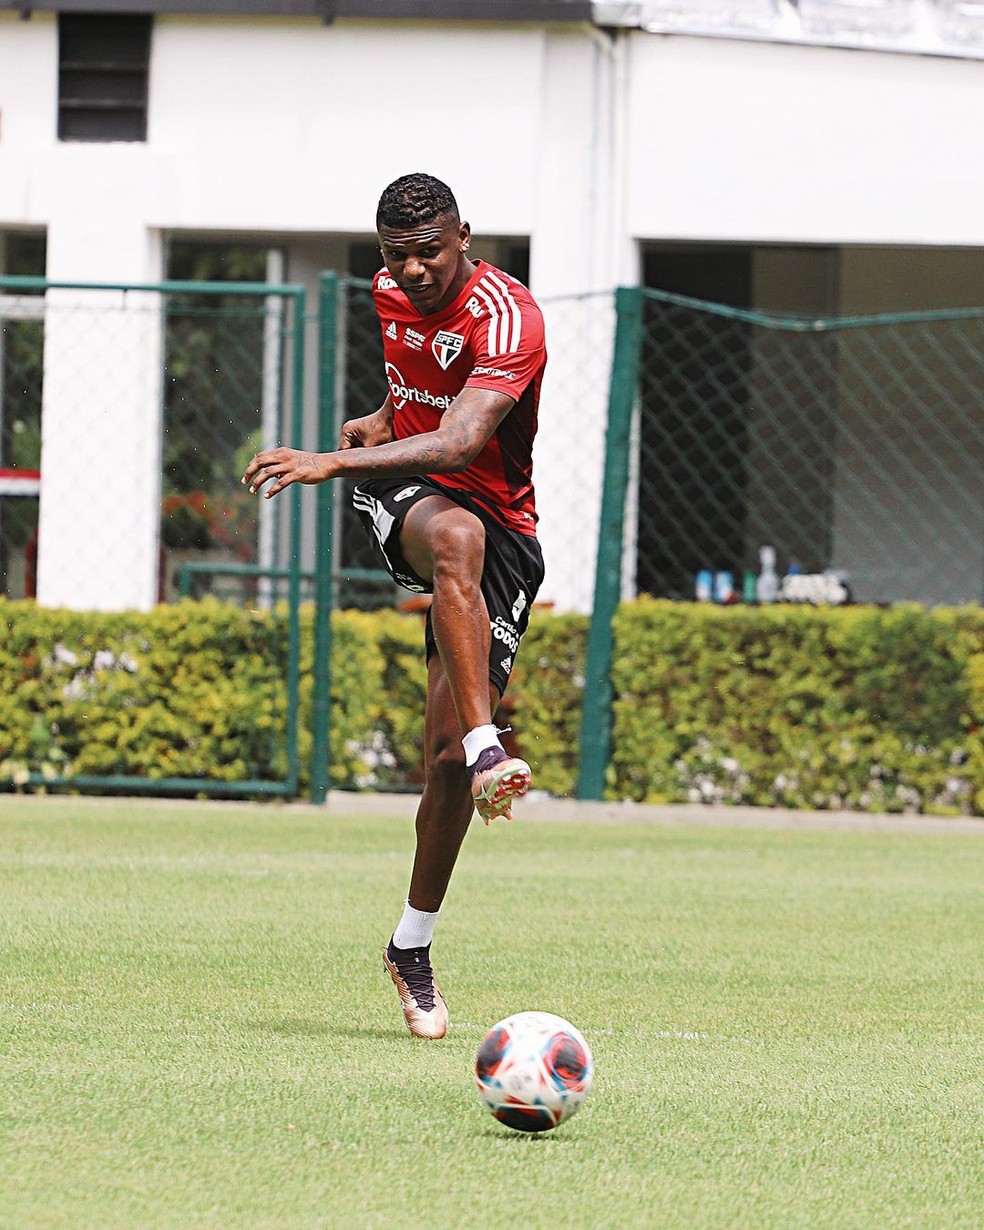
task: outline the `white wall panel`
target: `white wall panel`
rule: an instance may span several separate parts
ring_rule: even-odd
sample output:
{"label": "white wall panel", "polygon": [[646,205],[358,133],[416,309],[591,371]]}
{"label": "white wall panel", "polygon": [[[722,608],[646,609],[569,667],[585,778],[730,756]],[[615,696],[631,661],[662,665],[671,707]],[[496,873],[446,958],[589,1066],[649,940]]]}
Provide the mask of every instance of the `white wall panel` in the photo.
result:
{"label": "white wall panel", "polygon": [[984,112],[984,64],[974,61],[856,52],[815,47],[636,34],[632,36],[630,125],[629,228],[636,237],[837,243],[984,244],[984,161],[981,157],[980,117]]}
{"label": "white wall panel", "polygon": [[0,12],[0,150],[6,153],[14,149],[37,150],[55,144],[58,81],[57,68],[57,24],[53,16],[41,15],[30,21],[22,21],[16,13]]}
{"label": "white wall panel", "polygon": [[155,222],[168,226],[364,232],[371,229],[378,194],[393,177],[424,169],[448,180],[477,230],[505,234],[529,232],[534,198],[543,34],[533,28],[468,30],[454,27],[256,22],[242,23],[169,20],[156,22],[151,79],[151,149],[171,164],[174,185]]}

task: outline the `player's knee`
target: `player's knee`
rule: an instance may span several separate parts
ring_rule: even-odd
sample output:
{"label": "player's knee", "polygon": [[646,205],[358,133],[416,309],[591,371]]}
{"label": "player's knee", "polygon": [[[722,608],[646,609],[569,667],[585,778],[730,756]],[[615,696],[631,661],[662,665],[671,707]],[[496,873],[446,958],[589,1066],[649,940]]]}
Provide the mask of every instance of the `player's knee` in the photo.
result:
{"label": "player's knee", "polygon": [[436,538],[433,547],[435,576],[480,578],[484,561],[485,549],[485,531],[480,521],[470,517],[455,521],[446,526]]}

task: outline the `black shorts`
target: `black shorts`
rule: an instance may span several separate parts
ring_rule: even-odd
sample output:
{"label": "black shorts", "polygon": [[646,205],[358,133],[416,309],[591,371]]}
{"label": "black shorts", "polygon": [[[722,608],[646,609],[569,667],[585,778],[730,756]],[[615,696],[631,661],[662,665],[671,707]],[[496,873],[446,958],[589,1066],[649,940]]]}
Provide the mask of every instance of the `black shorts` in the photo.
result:
{"label": "black shorts", "polygon": [[[420,500],[439,493],[471,512],[482,522],[486,533],[485,559],[481,587],[489,613],[492,634],[488,675],[501,694],[505,691],[517,649],[528,625],[530,610],[543,579],[544,567],[538,539],[508,529],[467,493],[447,488],[425,477],[365,480],[356,485],[352,501],[368,534],[377,560],[401,586],[415,593],[433,593],[431,584],[417,575],[402,556],[399,545],[400,530],[407,510]],[[437,651],[429,610],[424,628],[427,660]]]}

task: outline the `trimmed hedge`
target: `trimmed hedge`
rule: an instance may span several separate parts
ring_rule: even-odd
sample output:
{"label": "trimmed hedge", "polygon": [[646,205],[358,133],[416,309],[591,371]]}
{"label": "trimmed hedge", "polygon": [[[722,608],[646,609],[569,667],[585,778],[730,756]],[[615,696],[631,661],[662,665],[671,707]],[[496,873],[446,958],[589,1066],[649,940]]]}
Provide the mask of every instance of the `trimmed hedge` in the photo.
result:
{"label": "trimmed hedge", "polygon": [[546,615],[534,609],[530,625],[517,657],[501,717],[513,727],[516,750],[528,760],[533,770],[534,787],[557,796],[574,795],[577,786],[581,714],[588,627],[587,617],[575,615]]}
{"label": "trimmed hedge", "polygon": [[613,753],[608,776],[608,798],[656,801],[698,801],[875,811],[984,815],[984,613],[979,609],[756,607],[684,605],[642,599],[619,610],[615,624]]}
{"label": "trimmed hedge", "polygon": [[29,603],[0,602],[0,778],[20,782],[32,771],[52,777],[62,774],[130,775],[153,778],[203,775],[222,780],[269,776],[276,765],[286,711],[278,678],[284,671],[283,637],[277,621],[260,619],[221,604],[161,606],[148,614],[99,614],[44,609]]}
{"label": "trimmed hedge", "polygon": [[[666,603],[643,598],[621,607],[615,618],[613,744],[606,789],[607,798],[984,815],[984,611],[968,609],[752,607]],[[162,606],[148,613],[80,614],[0,600],[0,788],[23,785],[29,773],[130,775],[142,778],[205,776],[217,781],[283,779],[287,626],[284,612],[251,613],[211,600]],[[333,785],[343,789],[403,790],[419,788],[426,678],[421,617],[391,611],[334,613],[330,748]],[[583,616],[535,612],[500,719],[513,725],[513,744],[533,764],[536,787],[561,796],[575,792],[588,620]],[[311,611],[302,612],[299,748],[303,789],[307,788],[313,696]]]}
{"label": "trimmed hedge", "polygon": [[[22,785],[32,772],[52,779],[65,775],[119,775],[153,779],[204,776],[214,781],[281,780],[286,776],[287,620],[282,611],[259,614],[208,599],[160,606],[148,613],[77,613],[0,600],[0,784]],[[337,612],[333,618],[333,667],[330,749],[335,784],[341,788],[397,789],[418,780],[426,681],[419,621],[394,613]],[[303,789],[308,783],[314,686],[312,612],[302,611],[299,747]]]}

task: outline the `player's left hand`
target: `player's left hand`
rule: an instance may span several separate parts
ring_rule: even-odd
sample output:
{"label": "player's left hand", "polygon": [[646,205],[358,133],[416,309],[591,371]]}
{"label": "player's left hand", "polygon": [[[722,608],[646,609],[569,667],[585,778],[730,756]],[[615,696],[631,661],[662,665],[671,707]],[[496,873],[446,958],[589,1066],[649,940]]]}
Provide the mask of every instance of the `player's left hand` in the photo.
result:
{"label": "player's left hand", "polygon": [[244,485],[248,485],[251,493],[256,493],[265,483],[272,483],[264,493],[265,498],[269,499],[293,483],[318,484],[330,476],[320,461],[321,455],[310,452],[283,447],[279,447],[257,453],[246,468],[241,480]]}

